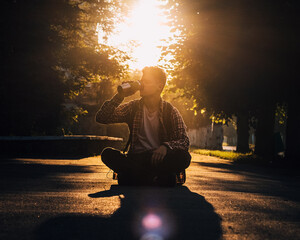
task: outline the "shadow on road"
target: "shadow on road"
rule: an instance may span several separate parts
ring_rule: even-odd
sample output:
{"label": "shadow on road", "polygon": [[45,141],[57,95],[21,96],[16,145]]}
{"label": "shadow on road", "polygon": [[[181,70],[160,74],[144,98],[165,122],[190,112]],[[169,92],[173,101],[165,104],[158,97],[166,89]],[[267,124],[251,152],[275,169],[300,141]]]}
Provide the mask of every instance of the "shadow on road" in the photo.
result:
{"label": "shadow on road", "polygon": [[35,163],[30,161],[28,162],[24,159],[1,159],[0,164],[0,193],[6,191],[13,192],[11,191],[20,192],[29,192],[46,191],[56,191],[60,189],[71,188],[72,186],[67,181],[63,181],[57,176],[64,175],[73,174],[93,173],[94,171],[88,166],[65,165],[51,164],[47,164],[47,160],[43,163]]}
{"label": "shadow on road", "polygon": [[199,185],[206,185],[211,184],[215,189],[219,187],[222,191],[243,192],[260,194],[266,196],[272,196],[284,198],[283,199],[300,202],[299,181],[299,177],[289,174],[289,171],[285,169],[274,169],[261,166],[257,166],[249,164],[241,164],[237,163],[227,164],[215,162],[197,162],[196,164],[202,167],[209,168],[220,174],[227,174],[234,175],[234,177],[225,177],[221,175],[213,174],[209,177],[209,182],[207,179],[203,182],[201,176],[199,179]]}
{"label": "shadow on road", "polygon": [[1,161],[1,169],[0,171],[1,175],[0,177],[4,179],[15,178],[40,178],[45,177],[51,175],[56,175],[66,173],[91,173],[94,171],[87,169],[89,168],[84,166],[68,165],[61,165],[42,163],[33,163],[31,162],[27,163],[23,163],[27,160],[11,159],[6,159]]}
{"label": "shadow on road", "polygon": [[90,198],[102,198],[114,196],[119,196],[121,204],[120,208],[110,217],[86,215],[66,215],[53,218],[48,220],[40,225],[36,232],[36,239],[40,240],[51,239],[87,239],[91,240],[96,239],[137,239],[148,240],[152,239],[156,240],[177,239],[220,239],[222,235],[221,220],[219,216],[215,212],[211,204],[206,201],[204,197],[196,193],[190,191],[187,187],[183,186],[174,188],[134,187],[122,187],[113,185],[110,190],[89,194]]}

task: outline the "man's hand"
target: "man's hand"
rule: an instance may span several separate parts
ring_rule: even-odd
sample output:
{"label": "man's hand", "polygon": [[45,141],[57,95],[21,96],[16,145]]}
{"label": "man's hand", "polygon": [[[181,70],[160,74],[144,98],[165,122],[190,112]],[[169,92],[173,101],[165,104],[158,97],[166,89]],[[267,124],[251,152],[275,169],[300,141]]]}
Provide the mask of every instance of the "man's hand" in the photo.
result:
{"label": "man's hand", "polygon": [[[123,92],[124,91],[118,92],[119,96],[123,97],[124,98],[132,95],[139,90],[133,87],[130,87],[130,89],[127,89],[127,90]],[[126,82],[122,82],[122,84],[126,84],[127,83],[131,85],[131,84],[135,82],[133,81],[124,81]]]}
{"label": "man's hand", "polygon": [[151,160],[152,165],[156,166],[163,160],[167,153],[167,147],[163,145],[162,145],[154,151],[153,152]]}

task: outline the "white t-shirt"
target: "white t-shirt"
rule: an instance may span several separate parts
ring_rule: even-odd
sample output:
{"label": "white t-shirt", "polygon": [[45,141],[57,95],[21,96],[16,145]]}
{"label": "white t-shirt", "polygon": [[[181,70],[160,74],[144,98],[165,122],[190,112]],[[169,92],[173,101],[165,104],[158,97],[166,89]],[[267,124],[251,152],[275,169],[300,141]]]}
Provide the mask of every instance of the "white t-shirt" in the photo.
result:
{"label": "white t-shirt", "polygon": [[146,106],[144,104],[143,109],[143,117],[141,123],[141,125],[137,134],[138,140],[137,138],[137,143],[135,147],[135,151],[137,152],[141,152],[149,150],[153,150],[157,149],[160,145],[159,132],[159,123],[158,110],[154,112],[149,112]]}

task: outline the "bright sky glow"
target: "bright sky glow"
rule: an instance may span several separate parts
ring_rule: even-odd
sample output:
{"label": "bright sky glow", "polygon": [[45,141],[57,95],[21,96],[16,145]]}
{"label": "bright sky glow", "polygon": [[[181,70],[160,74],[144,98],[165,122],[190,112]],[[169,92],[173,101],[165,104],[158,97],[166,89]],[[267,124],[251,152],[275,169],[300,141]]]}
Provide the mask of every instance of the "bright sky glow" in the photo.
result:
{"label": "bright sky glow", "polygon": [[[145,66],[154,65],[158,64],[161,52],[160,46],[164,46],[167,44],[162,40],[174,36],[175,33],[171,33],[170,28],[167,24],[167,16],[163,14],[163,10],[159,7],[165,2],[157,0],[139,0],[137,4],[134,6],[129,15],[124,22],[119,24],[116,28],[115,34],[108,36],[108,40],[104,40],[100,30],[99,33],[99,43],[107,44],[128,53],[133,57],[133,61],[129,61],[129,65],[132,70],[140,70]],[[130,45],[133,41],[137,44],[133,47]]]}

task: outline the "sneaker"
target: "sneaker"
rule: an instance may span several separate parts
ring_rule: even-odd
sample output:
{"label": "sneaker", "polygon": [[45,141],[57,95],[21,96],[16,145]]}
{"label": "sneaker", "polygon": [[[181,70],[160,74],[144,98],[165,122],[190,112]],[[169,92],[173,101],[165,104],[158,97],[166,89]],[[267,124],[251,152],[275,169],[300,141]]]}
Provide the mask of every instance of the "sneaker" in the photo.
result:
{"label": "sneaker", "polygon": [[183,171],[176,174],[176,179],[177,185],[183,185],[186,181],[186,173],[184,169]]}

